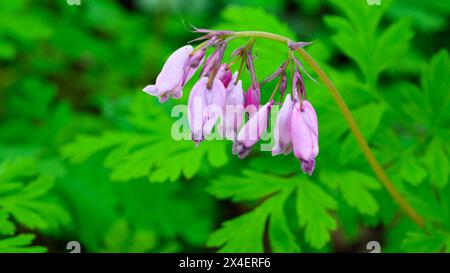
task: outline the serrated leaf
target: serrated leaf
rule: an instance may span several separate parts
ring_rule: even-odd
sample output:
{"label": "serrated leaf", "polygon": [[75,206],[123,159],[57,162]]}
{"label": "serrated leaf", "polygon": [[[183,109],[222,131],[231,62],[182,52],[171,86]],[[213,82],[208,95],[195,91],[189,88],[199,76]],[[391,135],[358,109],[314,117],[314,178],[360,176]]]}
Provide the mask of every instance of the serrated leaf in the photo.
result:
{"label": "serrated leaf", "polygon": [[409,154],[405,154],[404,156],[400,158],[399,163],[401,167],[397,172],[397,176],[400,177],[412,185],[419,185],[427,176],[427,172],[426,170],[419,161],[413,155]]}
{"label": "serrated leaf", "polygon": [[198,179],[194,181],[173,183],[149,183],[144,180],[126,184],[115,184],[118,188],[117,190],[123,195],[122,202],[126,219],[138,227],[147,230],[152,230],[164,239],[177,240],[180,238],[192,245],[197,246],[204,246],[208,235],[212,231],[214,217],[217,213],[216,204],[211,197],[204,192],[205,185]]}
{"label": "serrated leaf", "polygon": [[114,146],[118,144],[123,142],[125,139],[129,139],[133,137],[133,135],[123,134],[112,132],[106,132],[100,136],[78,135],[74,142],[68,144],[62,147],[61,150],[63,157],[70,159],[71,162],[75,163],[79,163],[84,161],[96,153],[100,151]]}
{"label": "serrated leaf", "polygon": [[273,252],[286,253],[297,253],[301,251],[300,247],[295,236],[289,227],[286,214],[284,210],[284,202],[287,196],[286,194],[281,194],[273,198],[277,198],[282,199],[275,203],[270,215],[269,222],[268,230],[268,234],[270,242],[271,249]]}
{"label": "serrated leaf", "polygon": [[337,210],[337,204],[333,197],[328,194],[319,186],[307,180],[302,180],[298,187],[297,192],[296,207],[299,220],[300,226],[305,228],[305,240],[313,247],[319,249],[325,246],[325,245],[330,239],[330,232],[338,227],[337,226],[336,220],[330,215],[329,210]]}
{"label": "serrated leaf", "polygon": [[[435,123],[435,120],[448,121],[450,116],[450,95],[448,91],[450,90],[450,84],[448,79],[450,78],[450,59],[447,50],[442,50],[433,56],[429,65],[423,71],[421,79],[422,86],[428,107],[433,112],[432,122]],[[446,124],[444,121],[444,127]]]}
{"label": "serrated leaf", "polygon": [[30,246],[35,237],[33,234],[22,234],[17,236],[3,239],[0,239],[0,253],[41,253],[46,252],[47,248],[42,246]]}
{"label": "serrated leaf", "polygon": [[19,179],[23,177],[27,177],[31,176],[36,173],[36,165],[32,158],[19,158],[21,159],[3,161],[0,165],[0,181],[4,183],[13,179],[17,178]]}
{"label": "serrated leaf", "polygon": [[14,223],[9,220],[9,215],[7,212],[0,210],[0,235],[5,235],[9,236],[13,235],[16,229]]}
{"label": "serrated leaf", "polygon": [[412,0],[408,1],[394,1],[392,6],[388,12],[388,16],[394,20],[398,20],[400,18],[411,18],[414,24],[421,30],[428,33],[438,31],[446,28],[447,24],[447,18],[450,13],[450,9],[448,4],[444,2],[438,1],[431,1]]}
{"label": "serrated leaf", "polygon": [[373,216],[378,212],[379,206],[376,200],[369,190],[376,190],[381,188],[380,183],[374,178],[366,174],[356,171],[345,171],[337,173],[323,173],[320,177],[324,183],[330,183],[339,189],[344,199],[348,204],[351,207],[355,208],[359,213]]}
{"label": "serrated leaf", "polygon": [[430,234],[426,234],[422,232],[410,232],[406,234],[406,237],[403,242],[402,246],[405,250],[409,252],[428,253],[438,253],[443,251],[450,252],[450,234],[446,235],[435,231]]}
{"label": "serrated leaf", "polygon": [[[1,164],[2,171],[4,180],[0,180],[0,188],[4,189],[0,192],[0,210],[9,215],[15,220],[26,227],[33,229],[48,230],[56,230],[62,225],[67,225],[70,221],[68,213],[63,209],[59,203],[52,200],[48,197],[48,193],[54,185],[54,181],[52,177],[42,175],[30,181],[35,175],[27,170],[19,170],[20,167],[34,166],[35,162],[30,159],[19,159],[15,161],[7,161]],[[13,179],[19,179],[24,181],[22,182],[14,181]]]}
{"label": "serrated leaf", "polygon": [[292,180],[263,173],[246,169],[248,170],[243,170],[242,175],[238,176],[234,175],[225,175],[213,180],[211,184],[208,188],[208,192],[221,199],[230,198],[235,202],[244,201],[256,200],[292,186]]}
{"label": "serrated leaf", "polygon": [[444,150],[444,146],[442,145],[441,140],[437,138],[433,138],[427,149],[425,157],[426,163],[429,169],[431,181],[440,189],[444,188],[448,183],[449,175],[450,169],[449,171],[450,166],[448,158]]}
{"label": "serrated leaf", "polygon": [[219,251],[227,253],[234,252],[254,252],[258,253],[264,251],[263,238],[265,227],[269,213],[266,207],[262,205],[252,211],[233,219],[227,221],[223,223],[221,228],[211,234],[207,244],[210,247],[221,247]]}
{"label": "serrated leaf", "polygon": [[[211,166],[217,168],[221,167],[228,162],[228,156],[225,150],[225,142],[203,143],[196,148],[192,141],[183,139],[179,141],[173,138],[171,134],[173,129],[172,122],[168,113],[163,113],[161,107],[149,107],[142,102],[151,102],[147,96],[136,95],[130,109],[131,115],[130,119],[132,124],[137,127],[138,132],[108,131],[99,136],[85,135],[78,136],[75,141],[64,146],[61,150],[63,156],[72,162],[79,163],[84,161],[96,154],[107,151],[105,166],[111,169],[111,181],[124,182],[139,178],[146,177],[152,182],[174,181],[183,176],[188,179],[192,179],[199,170],[205,157]],[[186,123],[187,116],[182,116],[178,123]]]}
{"label": "serrated leaf", "polygon": [[[232,175],[220,177],[213,181],[208,191],[219,198],[230,198],[235,202],[257,200],[264,197],[268,197],[263,204],[256,207],[253,211],[228,221],[224,223],[222,228],[217,231],[210,237],[209,244],[212,246],[218,246],[225,245],[220,251],[226,252],[231,251],[245,252],[252,250],[260,252],[262,249],[263,240],[262,235],[266,225],[267,218],[270,218],[268,230],[271,249],[276,252],[299,252],[300,248],[294,235],[289,228],[284,209],[285,201],[295,187],[297,181],[293,178],[288,178],[262,173],[252,170],[244,170],[241,176]],[[241,234],[237,232],[251,223],[253,229],[258,229],[261,233],[256,235],[249,233]],[[256,243],[257,247],[247,245],[251,243]],[[247,237],[251,237],[250,242],[245,241]],[[233,227],[238,229],[232,232]]]}
{"label": "serrated leaf", "polygon": [[149,252],[155,249],[158,241],[155,233],[150,230],[133,229],[125,219],[119,219],[116,223],[112,225],[109,231],[104,236],[105,247],[100,251],[110,253],[138,253]]}
{"label": "serrated leaf", "polygon": [[[354,110],[352,112],[359,127],[366,139],[370,140],[373,135],[380,125],[381,120],[386,110],[385,106],[382,104],[373,102],[375,103],[369,103],[365,105],[360,106]],[[357,157],[362,155],[360,149],[354,149],[358,145],[353,134],[348,134],[343,142],[341,146],[341,163],[348,163],[352,161],[355,161],[359,158]]]}
{"label": "serrated leaf", "polygon": [[391,25],[382,32],[376,39],[376,43],[372,58],[374,61],[373,65],[375,65],[377,69],[376,72],[379,73],[392,65],[397,63],[401,56],[405,54],[409,48],[409,43],[413,36],[413,33],[411,29],[410,24],[408,20],[400,20],[395,23]]}
{"label": "serrated leaf", "polygon": [[[345,18],[334,16],[325,17],[325,21],[328,26],[335,29],[337,32],[332,38],[333,42],[339,47],[339,49],[356,62],[363,73],[367,82],[373,87],[376,83],[379,75],[386,68],[396,63],[396,60],[406,52],[413,34],[407,21],[400,21],[378,34],[377,30],[381,17],[384,13],[391,2],[386,0],[381,6],[371,6],[363,1],[356,0],[344,1],[334,0],[330,1],[345,13]],[[386,57],[387,56],[392,56],[392,58]]]}

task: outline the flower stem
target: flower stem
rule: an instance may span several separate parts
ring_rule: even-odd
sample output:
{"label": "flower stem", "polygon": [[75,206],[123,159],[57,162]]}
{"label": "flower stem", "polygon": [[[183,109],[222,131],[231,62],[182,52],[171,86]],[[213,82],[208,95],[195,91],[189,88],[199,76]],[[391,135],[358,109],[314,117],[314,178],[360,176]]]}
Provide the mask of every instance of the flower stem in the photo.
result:
{"label": "flower stem", "polygon": [[[354,119],[347,105],[342,97],[327,75],[310,55],[302,48],[299,48],[295,50],[314,71],[326,86],[342,113],[361,150],[366,158],[373,171],[393,198],[403,210],[409,218],[421,227],[424,227],[424,220],[397,190],[372,152],[367,142]],[[245,37],[264,38],[288,44],[291,40],[285,37],[271,33],[259,31],[242,31],[240,32],[235,32],[227,35],[233,38]]]}

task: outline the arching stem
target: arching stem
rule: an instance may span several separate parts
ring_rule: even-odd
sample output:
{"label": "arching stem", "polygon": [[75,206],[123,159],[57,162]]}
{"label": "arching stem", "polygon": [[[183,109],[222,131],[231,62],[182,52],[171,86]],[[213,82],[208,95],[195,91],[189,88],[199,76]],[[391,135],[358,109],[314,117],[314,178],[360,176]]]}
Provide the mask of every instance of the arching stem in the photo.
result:
{"label": "arching stem", "polygon": [[[339,92],[326,74],[310,55],[302,48],[298,48],[296,51],[302,58],[314,71],[325,85],[331,94],[341,111],[362,152],[366,158],[373,171],[393,198],[411,220],[421,227],[424,227],[424,220],[397,190],[372,152],[367,142],[355,121],[348,107]],[[225,35],[231,38],[248,37],[268,39],[284,43],[287,45],[291,40],[285,37],[272,33],[257,31],[242,31]]]}

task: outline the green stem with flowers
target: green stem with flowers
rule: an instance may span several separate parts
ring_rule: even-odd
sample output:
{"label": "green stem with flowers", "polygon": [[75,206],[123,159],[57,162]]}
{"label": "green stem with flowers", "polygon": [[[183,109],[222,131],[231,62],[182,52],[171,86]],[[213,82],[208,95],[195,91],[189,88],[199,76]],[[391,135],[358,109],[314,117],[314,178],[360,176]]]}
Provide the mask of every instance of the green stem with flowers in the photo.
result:
{"label": "green stem with flowers", "polygon": [[[295,50],[302,58],[314,71],[325,85],[340,109],[344,117],[360,148],[377,177],[382,183],[388,192],[403,210],[409,218],[419,226],[424,228],[424,220],[397,190],[389,178],[381,165],[375,157],[370,148],[367,142],[354,119],[347,105],[342,97],[327,75],[317,63],[302,47]],[[240,38],[262,38],[277,41],[286,44],[293,41],[286,37],[271,33],[259,31],[241,31],[222,35],[231,40],[231,39]],[[197,50],[202,47],[203,43],[196,47]]]}

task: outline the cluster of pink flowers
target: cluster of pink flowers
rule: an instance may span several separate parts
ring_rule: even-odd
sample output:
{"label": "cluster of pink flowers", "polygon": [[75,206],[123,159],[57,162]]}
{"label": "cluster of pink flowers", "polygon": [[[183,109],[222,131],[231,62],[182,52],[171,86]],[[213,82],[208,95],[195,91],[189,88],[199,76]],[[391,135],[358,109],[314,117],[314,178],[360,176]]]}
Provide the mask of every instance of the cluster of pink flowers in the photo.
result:
{"label": "cluster of pink flowers", "polygon": [[[188,106],[188,115],[191,132],[191,139],[198,144],[211,134],[216,125],[220,135],[233,141],[233,154],[243,158],[249,154],[253,145],[257,143],[268,129],[268,123],[271,110],[274,105],[282,104],[275,123],[274,134],[275,145],[272,150],[272,155],[288,154],[292,151],[300,161],[302,170],[311,175],[315,166],[315,159],[319,152],[318,143],[318,127],[317,118],[314,108],[306,99],[306,94],[302,72],[306,73],[301,63],[291,51],[310,43],[290,43],[288,48],[291,52],[288,59],[271,75],[260,83],[257,80],[253,62],[252,48],[255,40],[251,39],[247,44],[235,50],[231,55],[231,59],[228,64],[223,62],[224,53],[227,46],[228,37],[232,36],[232,32],[222,31],[196,30],[207,34],[197,40],[206,40],[195,49],[190,44],[177,50],[168,58],[156,80],[156,84],[147,86],[143,89],[148,94],[159,97],[161,103],[171,97],[176,99],[182,96],[184,86],[201,66],[200,78],[193,87],[189,95]],[[278,78],[278,83],[270,98],[265,104],[261,105],[261,85],[273,80]],[[250,72],[251,85],[244,94],[240,76],[245,68]],[[286,70],[290,64],[293,69],[291,94],[284,95],[287,84]],[[239,70],[232,74],[231,66],[240,60],[241,64]],[[274,96],[277,91],[283,101],[275,102]],[[213,48],[213,52],[205,59],[205,53],[208,48]]]}

